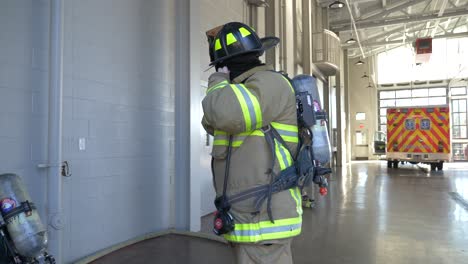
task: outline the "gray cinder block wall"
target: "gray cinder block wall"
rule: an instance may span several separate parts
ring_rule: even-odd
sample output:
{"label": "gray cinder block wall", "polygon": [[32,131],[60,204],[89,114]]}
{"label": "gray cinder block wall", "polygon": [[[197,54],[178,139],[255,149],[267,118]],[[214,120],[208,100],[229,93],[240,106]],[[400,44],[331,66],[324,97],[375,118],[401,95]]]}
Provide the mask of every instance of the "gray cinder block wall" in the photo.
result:
{"label": "gray cinder block wall", "polygon": [[[72,176],[63,179],[63,200],[64,220],[62,254],[64,263],[68,263],[123,241],[148,233],[167,229],[174,226],[174,211],[176,191],[174,165],[175,98],[176,60],[176,1],[114,0],[84,1],[64,0],[64,25],[63,144],[63,159],[69,162]],[[22,176],[45,223],[47,222],[47,170],[37,168],[38,164],[47,163],[47,149],[49,73],[49,34],[50,0],[0,0],[0,173],[13,172]],[[192,42],[200,47],[200,71],[205,70],[209,60],[204,30],[229,21],[245,21],[247,14],[245,1],[200,1],[200,38]],[[200,177],[202,215],[212,210],[213,193],[209,168],[209,146],[199,160],[205,172]],[[206,81],[210,72],[203,72],[200,82]],[[205,138],[201,129],[200,140]]]}

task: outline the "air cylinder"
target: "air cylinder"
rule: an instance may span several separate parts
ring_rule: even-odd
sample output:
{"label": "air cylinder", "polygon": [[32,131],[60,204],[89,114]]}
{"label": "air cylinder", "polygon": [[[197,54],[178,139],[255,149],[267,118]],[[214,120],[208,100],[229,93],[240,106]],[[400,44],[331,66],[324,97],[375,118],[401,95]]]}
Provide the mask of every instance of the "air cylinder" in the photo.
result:
{"label": "air cylinder", "polygon": [[298,75],[293,78],[293,82],[296,93],[302,92],[306,92],[311,95],[313,101],[311,105],[313,106],[316,118],[315,117],[316,123],[310,127],[313,135],[313,142],[312,146],[314,155],[314,159],[320,163],[320,165],[325,166],[329,165],[331,157],[331,151],[330,142],[328,134],[326,113],[322,110],[322,106],[317,85],[317,80],[313,76],[305,75]]}
{"label": "air cylinder", "polygon": [[0,174],[0,207],[1,213],[6,223],[7,230],[14,245],[19,254],[25,257],[35,258],[42,254],[46,249],[48,240],[46,230],[43,225],[36,209],[20,177],[15,174]]}

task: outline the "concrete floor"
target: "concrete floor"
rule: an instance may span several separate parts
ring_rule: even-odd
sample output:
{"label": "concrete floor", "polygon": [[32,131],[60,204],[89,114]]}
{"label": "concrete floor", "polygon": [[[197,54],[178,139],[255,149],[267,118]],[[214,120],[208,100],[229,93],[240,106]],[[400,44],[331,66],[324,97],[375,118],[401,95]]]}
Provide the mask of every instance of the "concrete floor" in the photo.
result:
{"label": "concrete floor", "polygon": [[[444,171],[427,172],[427,168],[406,164],[397,169],[388,169],[385,161],[355,162],[350,166],[337,169],[331,177],[328,197],[317,197],[317,208],[304,210],[303,233],[293,241],[293,253],[294,263],[347,264],[398,264],[402,263],[415,264],[468,263],[468,194],[468,163],[457,163],[445,164]],[[170,235],[146,241],[120,250],[93,262],[102,263],[234,263],[232,253],[227,245],[209,240],[175,235]],[[210,233],[211,215],[202,219],[204,232]]]}

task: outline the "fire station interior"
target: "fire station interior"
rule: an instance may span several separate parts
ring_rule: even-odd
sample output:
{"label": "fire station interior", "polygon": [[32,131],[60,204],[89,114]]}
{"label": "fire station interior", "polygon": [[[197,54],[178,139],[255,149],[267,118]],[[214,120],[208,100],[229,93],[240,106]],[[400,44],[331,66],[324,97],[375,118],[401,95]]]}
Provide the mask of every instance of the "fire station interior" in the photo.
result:
{"label": "fire station interior", "polygon": [[[292,77],[302,74],[314,76],[328,120],[324,123],[329,140],[331,174],[327,175],[329,193],[324,196],[315,191],[315,208],[303,208],[302,233],[292,241],[293,263],[468,263],[468,131],[467,127],[468,73],[468,0],[181,0],[15,0],[0,0],[0,145],[1,263],[37,263],[21,255],[18,237],[24,237],[17,225],[29,226],[26,240],[39,233],[48,238],[34,257],[41,263],[54,263],[42,255],[45,251],[59,263],[235,263],[233,251],[226,241],[212,232],[215,195],[210,167],[213,139],[201,126],[202,110],[201,106],[213,68],[207,69],[210,61],[205,31],[228,22],[239,21],[252,26],[260,36],[277,36],[282,40],[277,47],[266,52],[260,59]],[[13,189],[4,176],[13,174],[21,179]],[[15,200],[16,192],[26,193],[29,202]],[[20,203],[22,209],[12,218],[10,210]],[[6,252],[17,252],[17,259]]]}

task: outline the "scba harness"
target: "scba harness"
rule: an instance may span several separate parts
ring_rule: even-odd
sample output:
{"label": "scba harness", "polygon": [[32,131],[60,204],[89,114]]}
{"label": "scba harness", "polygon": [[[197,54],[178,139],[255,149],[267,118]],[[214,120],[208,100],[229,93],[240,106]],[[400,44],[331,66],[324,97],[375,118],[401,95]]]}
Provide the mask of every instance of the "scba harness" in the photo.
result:
{"label": "scba harness", "polygon": [[[260,212],[262,205],[266,201],[269,220],[274,223],[273,214],[271,208],[271,199],[273,194],[295,187],[299,187],[301,191],[305,186],[309,185],[312,181],[321,188],[320,193],[326,192],[328,184],[325,175],[330,174],[331,168],[324,168],[317,164],[314,158],[313,145],[313,134],[310,128],[315,125],[317,120],[326,120],[326,113],[322,111],[315,111],[311,94],[305,91],[298,91],[295,87],[294,82],[285,75],[281,73],[293,87],[295,93],[296,101],[297,118],[299,129],[299,139],[297,155],[293,155],[280,135],[274,127],[270,124],[260,129],[263,133],[272,155],[272,162],[270,167],[266,172],[270,177],[270,183],[261,186],[255,187],[228,197],[226,193],[232,147],[233,136],[229,136],[229,141],[225,167],[225,174],[223,186],[223,194],[215,199],[216,210],[213,225],[213,232],[217,235],[225,234],[235,230],[235,226],[234,219],[229,212],[232,204],[249,199],[254,199],[255,212]],[[293,165],[283,170],[277,175],[274,171],[276,160],[275,141],[285,147],[289,152],[294,161]]]}

